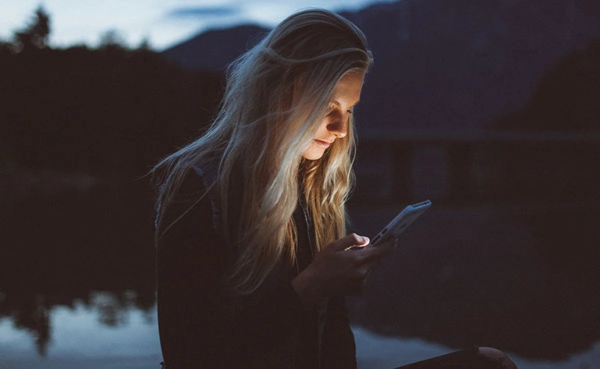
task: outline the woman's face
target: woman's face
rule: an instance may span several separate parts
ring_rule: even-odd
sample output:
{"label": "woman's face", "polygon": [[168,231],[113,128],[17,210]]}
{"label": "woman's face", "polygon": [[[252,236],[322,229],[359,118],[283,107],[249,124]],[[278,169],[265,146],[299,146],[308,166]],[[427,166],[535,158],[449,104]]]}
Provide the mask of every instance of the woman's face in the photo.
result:
{"label": "woman's face", "polygon": [[308,160],[316,160],[321,158],[325,152],[336,139],[344,138],[348,132],[348,126],[353,107],[357,104],[359,100],[364,78],[364,71],[351,71],[340,79],[334,88],[329,104],[328,112],[321,122],[317,131],[309,147],[303,153],[303,157]]}

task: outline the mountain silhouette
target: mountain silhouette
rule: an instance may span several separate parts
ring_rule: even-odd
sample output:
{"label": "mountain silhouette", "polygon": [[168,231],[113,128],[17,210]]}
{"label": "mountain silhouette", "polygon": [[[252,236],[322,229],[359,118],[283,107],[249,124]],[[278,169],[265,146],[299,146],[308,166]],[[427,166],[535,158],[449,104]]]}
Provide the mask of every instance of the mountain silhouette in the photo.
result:
{"label": "mountain silhouette", "polygon": [[237,27],[208,31],[172,47],[162,52],[164,56],[182,66],[191,69],[200,69],[216,71],[224,70],[227,65],[246,50],[250,48],[259,40],[261,36],[265,35],[269,30],[260,26],[250,25],[237,26]]}
{"label": "mountain silhouette", "polygon": [[[374,134],[378,131],[429,130],[448,132],[481,130],[503,115],[519,109],[526,103],[543,73],[556,64],[567,52],[584,47],[590,40],[600,37],[600,3],[594,0],[494,0],[486,1],[404,0],[391,3],[376,4],[356,12],[341,12],[344,16],[356,23],[366,34],[376,61],[368,76],[357,114],[360,131]],[[268,30],[255,26],[242,26],[229,29],[203,33],[163,52],[164,56],[186,67],[221,70],[231,61],[254,44]]]}

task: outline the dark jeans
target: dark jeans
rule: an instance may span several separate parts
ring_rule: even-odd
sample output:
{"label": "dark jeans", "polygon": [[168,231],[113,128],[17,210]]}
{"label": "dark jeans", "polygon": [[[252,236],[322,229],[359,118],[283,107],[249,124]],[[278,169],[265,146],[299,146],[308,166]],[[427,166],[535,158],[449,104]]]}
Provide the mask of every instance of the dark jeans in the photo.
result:
{"label": "dark jeans", "polygon": [[402,366],[394,369],[516,369],[517,367],[507,355],[498,350],[490,348],[474,348],[472,349],[459,351],[417,362]]}

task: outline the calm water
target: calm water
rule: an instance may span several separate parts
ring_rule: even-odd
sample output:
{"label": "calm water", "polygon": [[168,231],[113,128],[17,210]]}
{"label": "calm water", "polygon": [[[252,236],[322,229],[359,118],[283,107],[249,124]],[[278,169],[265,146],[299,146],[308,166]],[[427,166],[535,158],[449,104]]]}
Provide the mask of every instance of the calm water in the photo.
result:
{"label": "calm water", "polygon": [[[592,368],[600,366],[600,279],[599,231],[600,207],[598,202],[568,201],[553,202],[539,201],[491,203],[452,202],[434,199],[434,207],[403,236],[400,247],[384,261],[372,276],[362,297],[350,299],[360,368],[388,368],[471,345],[486,345],[498,347],[508,352],[522,368]],[[0,368],[115,368],[159,368],[160,356],[153,291],[152,211],[149,199],[135,184],[85,193],[41,194],[1,203],[0,226],[2,236],[0,256]],[[355,204],[351,209],[355,230],[371,236],[402,204]]]}

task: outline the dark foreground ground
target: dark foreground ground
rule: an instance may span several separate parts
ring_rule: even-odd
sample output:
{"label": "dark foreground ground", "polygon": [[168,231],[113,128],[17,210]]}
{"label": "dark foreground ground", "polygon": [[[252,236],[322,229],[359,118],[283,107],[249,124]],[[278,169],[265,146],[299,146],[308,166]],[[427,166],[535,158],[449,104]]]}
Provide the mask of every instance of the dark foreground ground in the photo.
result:
{"label": "dark foreground ground", "polygon": [[[350,299],[360,368],[388,368],[472,345],[493,346],[505,350],[525,369],[593,368],[600,366],[600,310],[598,246],[600,235],[596,225],[600,215],[599,206],[585,202],[473,203],[434,201],[434,207],[403,235],[399,247],[383,261],[370,279],[363,296]],[[46,194],[39,194],[1,203],[0,226],[2,233],[0,263],[0,369],[109,368],[159,368],[160,354],[154,307],[151,226],[151,207],[145,195],[132,190],[129,194],[127,189]],[[404,204],[368,204],[353,204],[351,210],[355,231],[371,236]]]}

